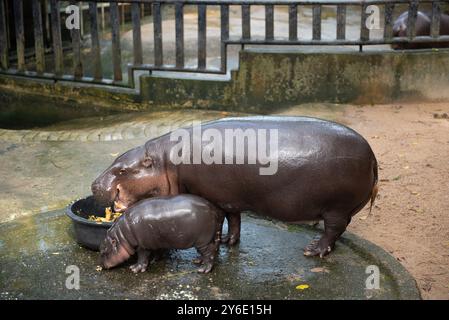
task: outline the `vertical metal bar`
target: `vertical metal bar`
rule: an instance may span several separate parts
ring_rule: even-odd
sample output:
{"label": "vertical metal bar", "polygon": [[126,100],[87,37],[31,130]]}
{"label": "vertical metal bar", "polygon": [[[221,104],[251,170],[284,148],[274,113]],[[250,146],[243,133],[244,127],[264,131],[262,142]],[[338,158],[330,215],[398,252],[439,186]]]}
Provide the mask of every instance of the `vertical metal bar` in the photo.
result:
{"label": "vertical metal bar", "polygon": [[134,63],[135,65],[142,64],[143,62],[142,44],[141,33],[140,11],[140,7],[139,3],[135,2],[134,1],[131,5],[132,26],[133,30],[133,49]]}
{"label": "vertical metal bar", "polygon": [[112,39],[112,57],[113,67],[114,81],[122,81],[121,57],[120,34],[119,10],[117,2],[110,2],[110,16]]}
{"label": "vertical metal bar", "polygon": [[44,44],[43,33],[42,19],[41,4],[39,0],[32,0],[32,8],[34,28],[35,48],[36,70],[38,74],[42,74],[44,72],[45,66]]}
{"label": "vertical metal bar", "polygon": [[121,5],[120,3],[121,11],[121,20],[122,28],[125,24],[125,5],[123,2]]}
{"label": "vertical metal bar", "polygon": [[154,57],[155,65],[160,67],[163,63],[162,50],[162,33],[161,10],[161,4],[157,2],[153,4],[153,12],[154,34]]}
{"label": "vertical metal bar", "polygon": [[431,32],[431,36],[435,38],[439,37],[440,31],[440,23],[441,11],[440,2],[436,1],[432,3],[432,13]]}
{"label": "vertical metal bar", "polygon": [[251,27],[250,20],[251,22],[250,13],[250,5],[246,4],[243,4],[242,7],[242,38],[245,39],[250,39],[251,37]]}
{"label": "vertical metal bar", "polygon": [[385,14],[384,39],[386,40],[391,39],[393,36],[393,18],[394,6],[396,6],[392,3],[386,3],[385,6]]}
{"label": "vertical metal bar", "polygon": [[61,76],[63,72],[63,63],[62,46],[60,22],[60,6],[58,0],[51,0],[50,4],[51,18],[51,25],[53,44],[53,49],[55,65],[54,66],[54,72],[56,76]]}
{"label": "vertical metal bar", "polygon": [[225,42],[225,41],[229,39],[229,6],[227,5],[222,5],[220,6],[221,16],[221,71],[226,72],[227,70],[227,46]]}
{"label": "vertical metal bar", "polygon": [[105,28],[105,5],[103,2],[101,5],[101,31],[104,32]]}
{"label": "vertical metal bar", "polygon": [[[81,42],[80,29],[74,28],[71,31],[72,44],[73,56],[73,74],[75,79],[80,79],[83,75],[82,65],[81,58]],[[78,5],[80,9],[80,17],[82,16],[81,3],[78,3]],[[70,1],[71,5],[77,5],[77,2],[78,1]],[[80,22],[81,24],[81,20],[80,18]]]}
{"label": "vertical metal bar", "polygon": [[83,36],[84,36],[84,17],[83,2],[80,1],[78,5],[79,5],[80,11],[80,35]]}
{"label": "vertical metal bar", "polygon": [[50,0],[43,0],[44,2],[44,11],[45,21],[46,39],[49,44],[52,40],[51,31],[51,6],[49,9],[49,4]]}
{"label": "vertical metal bar", "polygon": [[296,4],[292,4],[290,5],[289,6],[289,40],[297,40],[298,35],[297,34],[298,24],[298,20],[297,18],[298,14],[297,10],[297,6]]}
{"label": "vertical metal bar", "polygon": [[25,46],[24,30],[23,17],[23,0],[15,0],[13,3],[14,16],[15,28],[16,37],[17,59],[17,67],[18,71],[24,71],[25,67],[25,58],[24,54]]}
{"label": "vertical metal bar", "polygon": [[312,21],[313,27],[313,40],[321,40],[321,5],[313,5],[313,10],[312,8],[313,16],[313,23]]}
{"label": "vertical metal bar", "polygon": [[7,27],[6,23],[7,21],[6,10],[4,0],[0,0],[0,68],[5,69],[5,70],[9,68],[8,44],[8,40]]}
{"label": "vertical metal bar", "polygon": [[407,36],[410,40],[414,38],[416,35],[415,28],[415,24],[417,16],[418,7],[418,3],[417,1],[413,1],[409,3],[408,17]]}
{"label": "vertical metal bar", "polygon": [[179,69],[184,67],[184,23],[183,6],[184,6],[182,2],[177,2],[175,5],[175,22],[176,44],[176,65]]}
{"label": "vertical metal bar", "polygon": [[338,5],[337,8],[337,34],[336,36],[338,40],[343,40],[345,39],[346,31],[345,33],[346,25],[346,5]]}
{"label": "vertical metal bar", "polygon": [[273,40],[274,38],[274,6],[272,5],[266,5],[265,8],[265,36],[266,40]]}
{"label": "vertical metal bar", "polygon": [[205,69],[206,67],[206,12],[206,5],[202,4],[198,5],[198,69]]}
{"label": "vertical metal bar", "polygon": [[92,60],[94,68],[94,80],[98,80],[102,79],[102,73],[101,56],[99,39],[98,30],[98,21],[97,2],[89,2],[90,29],[91,34],[92,48]]}
{"label": "vertical metal bar", "polygon": [[367,21],[368,15],[366,11],[368,6],[366,4],[362,4],[361,9],[361,16],[360,35],[360,40],[363,41],[368,41],[369,39],[369,30],[367,27]]}

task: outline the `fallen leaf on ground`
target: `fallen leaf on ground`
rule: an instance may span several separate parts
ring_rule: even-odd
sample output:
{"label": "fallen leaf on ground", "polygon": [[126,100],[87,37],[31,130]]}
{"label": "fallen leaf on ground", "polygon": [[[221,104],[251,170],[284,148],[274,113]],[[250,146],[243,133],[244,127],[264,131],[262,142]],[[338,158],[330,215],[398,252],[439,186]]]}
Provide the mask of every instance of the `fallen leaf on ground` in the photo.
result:
{"label": "fallen leaf on ground", "polygon": [[120,154],[118,153],[111,153],[109,154],[113,157],[116,157]]}
{"label": "fallen leaf on ground", "polygon": [[322,272],[329,273],[329,270],[323,267],[317,267],[313,268],[309,271],[316,273]]}
{"label": "fallen leaf on ground", "polygon": [[296,289],[299,290],[304,290],[309,288],[309,285],[305,284],[303,284],[296,286]]}

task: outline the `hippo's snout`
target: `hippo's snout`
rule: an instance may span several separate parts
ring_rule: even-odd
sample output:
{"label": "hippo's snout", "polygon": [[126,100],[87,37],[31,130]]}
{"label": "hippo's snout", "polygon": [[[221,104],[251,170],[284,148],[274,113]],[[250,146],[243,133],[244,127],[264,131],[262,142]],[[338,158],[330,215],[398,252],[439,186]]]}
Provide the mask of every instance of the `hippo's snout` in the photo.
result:
{"label": "hippo's snout", "polygon": [[91,190],[94,197],[97,202],[101,205],[106,205],[110,202],[105,191],[101,186],[101,185],[96,182],[94,182],[91,186]]}
{"label": "hippo's snout", "polygon": [[114,188],[112,186],[110,182],[106,183],[104,178],[101,176],[98,178],[92,183],[91,188],[92,193],[97,203],[104,206],[110,205],[113,201],[115,196],[115,190],[113,193]]}

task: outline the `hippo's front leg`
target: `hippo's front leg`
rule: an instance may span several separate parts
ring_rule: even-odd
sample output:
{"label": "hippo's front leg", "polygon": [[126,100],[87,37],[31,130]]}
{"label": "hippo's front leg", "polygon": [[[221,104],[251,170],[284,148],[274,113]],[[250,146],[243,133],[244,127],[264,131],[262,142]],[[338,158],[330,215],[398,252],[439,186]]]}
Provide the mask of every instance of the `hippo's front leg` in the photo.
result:
{"label": "hippo's front leg", "polygon": [[241,219],[241,214],[239,213],[226,213],[226,218],[228,222],[228,231],[227,235],[221,237],[221,242],[224,243],[228,243],[228,245],[233,245],[237,243],[240,239]]}
{"label": "hippo's front leg", "polygon": [[151,251],[139,247],[137,250],[138,259],[137,263],[130,266],[130,268],[134,273],[145,272],[148,266],[150,257],[151,255]]}

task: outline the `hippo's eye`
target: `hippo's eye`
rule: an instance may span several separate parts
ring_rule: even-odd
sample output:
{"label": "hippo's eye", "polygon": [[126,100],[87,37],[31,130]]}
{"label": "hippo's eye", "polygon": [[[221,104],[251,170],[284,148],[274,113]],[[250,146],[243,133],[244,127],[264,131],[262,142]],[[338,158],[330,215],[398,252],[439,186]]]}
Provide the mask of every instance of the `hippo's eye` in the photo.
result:
{"label": "hippo's eye", "polygon": [[126,170],[124,169],[120,169],[119,174],[122,175],[126,173]]}

